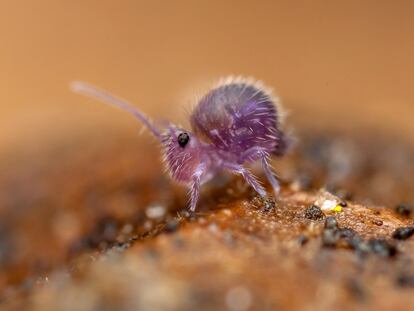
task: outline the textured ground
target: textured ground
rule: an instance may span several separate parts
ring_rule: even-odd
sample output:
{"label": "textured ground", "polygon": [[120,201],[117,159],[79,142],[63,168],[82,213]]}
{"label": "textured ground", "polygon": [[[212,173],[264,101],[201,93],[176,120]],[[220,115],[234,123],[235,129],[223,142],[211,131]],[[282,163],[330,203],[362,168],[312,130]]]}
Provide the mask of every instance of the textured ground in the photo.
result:
{"label": "textured ground", "polygon": [[[295,152],[283,160],[273,162],[284,182],[279,200],[257,198],[241,179],[222,175],[204,187],[198,211],[194,216],[186,213],[186,190],[171,184],[163,174],[158,159],[158,150],[145,139],[111,137],[99,140],[88,139],[14,157],[8,156],[2,162],[0,184],[0,308],[7,310],[229,310],[407,310],[414,302],[414,237],[410,238],[414,217],[410,204],[414,201],[414,151],[392,139],[378,141],[376,136],[359,137],[330,135],[304,135]],[[327,200],[336,200],[343,209],[339,212],[318,209]]]}

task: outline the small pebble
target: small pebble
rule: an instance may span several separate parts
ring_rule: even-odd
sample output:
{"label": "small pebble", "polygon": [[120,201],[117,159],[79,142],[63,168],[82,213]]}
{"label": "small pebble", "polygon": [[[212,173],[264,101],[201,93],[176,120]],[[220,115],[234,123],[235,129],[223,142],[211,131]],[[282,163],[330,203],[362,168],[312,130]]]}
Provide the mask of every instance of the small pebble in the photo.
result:
{"label": "small pebble", "polygon": [[325,223],[325,228],[332,229],[337,229],[338,225],[337,221],[334,216],[330,216],[326,218]]}
{"label": "small pebble", "polygon": [[303,234],[299,236],[297,240],[299,244],[300,245],[302,246],[306,244],[309,240],[309,239],[305,234],[304,236]]}
{"label": "small pebble", "polygon": [[324,232],[323,230],[322,241],[323,245],[327,247],[335,247],[340,238],[338,232],[339,231],[335,228],[325,228]]}
{"label": "small pebble", "polygon": [[381,220],[375,219],[371,222],[374,224],[378,226],[382,226],[383,225],[383,221]]}
{"label": "small pebble", "polygon": [[410,205],[403,203],[399,204],[395,207],[396,214],[397,213],[403,216],[407,217],[411,215],[413,211],[413,207]]}
{"label": "small pebble", "polygon": [[368,241],[368,245],[371,252],[376,254],[382,257],[392,257],[396,255],[397,254],[397,250],[395,246],[387,241],[383,239],[372,239]]}
{"label": "small pebble", "polygon": [[268,212],[274,209],[275,209],[276,205],[276,203],[274,199],[272,198],[266,198],[264,201],[264,206],[262,210],[264,212]]}
{"label": "small pebble", "polygon": [[320,220],[324,218],[325,216],[321,208],[315,205],[312,205],[306,209],[305,214],[305,218],[312,220]]}
{"label": "small pebble", "polygon": [[180,221],[176,219],[171,219],[173,220],[168,221],[164,227],[164,231],[168,233],[172,233],[179,229],[180,223]]}
{"label": "small pebble", "polygon": [[356,300],[360,301],[364,301],[365,300],[367,295],[366,291],[363,286],[361,282],[356,279],[351,279],[346,282],[346,287],[348,290],[351,296]]}
{"label": "small pebble", "polygon": [[355,236],[356,238],[357,234],[353,229],[347,228],[343,228],[343,229],[336,227],[326,227],[323,232],[322,238],[322,242],[324,246],[329,247],[352,247],[352,243],[351,241]]}
{"label": "small pebble", "polygon": [[354,238],[349,239],[349,244],[355,251],[358,256],[363,257],[370,253],[370,247],[367,241],[363,239],[359,236],[352,237]]}
{"label": "small pebble", "polygon": [[339,229],[339,234],[341,238],[352,238],[357,235],[356,231],[350,228],[342,228],[344,229]]}
{"label": "small pebble", "polygon": [[397,229],[393,232],[392,237],[395,239],[401,240],[405,240],[411,237],[414,233],[414,226],[412,227],[402,227]]}
{"label": "small pebble", "polygon": [[403,274],[399,276],[398,275],[397,281],[397,285],[401,286],[402,287],[414,287],[414,274]]}

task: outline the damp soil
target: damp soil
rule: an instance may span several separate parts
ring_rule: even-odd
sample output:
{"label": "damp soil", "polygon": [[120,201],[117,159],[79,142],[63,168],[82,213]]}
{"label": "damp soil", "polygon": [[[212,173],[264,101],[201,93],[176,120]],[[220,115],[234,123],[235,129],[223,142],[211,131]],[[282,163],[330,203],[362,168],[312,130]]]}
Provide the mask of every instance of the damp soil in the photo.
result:
{"label": "damp soil", "polygon": [[[144,138],[117,136],[63,143],[55,148],[2,160],[0,183],[0,308],[6,310],[297,310],[353,310],[358,307],[365,310],[405,310],[414,304],[414,177],[414,149],[403,142],[377,135],[365,135],[313,133],[306,131],[288,156],[273,163],[281,179],[282,189],[279,197],[259,198],[240,178],[222,174],[204,186],[196,213],[188,213],[186,190],[170,182],[163,172],[156,147]],[[337,202],[338,208],[326,209],[325,201]],[[260,180],[265,179],[258,169]]]}

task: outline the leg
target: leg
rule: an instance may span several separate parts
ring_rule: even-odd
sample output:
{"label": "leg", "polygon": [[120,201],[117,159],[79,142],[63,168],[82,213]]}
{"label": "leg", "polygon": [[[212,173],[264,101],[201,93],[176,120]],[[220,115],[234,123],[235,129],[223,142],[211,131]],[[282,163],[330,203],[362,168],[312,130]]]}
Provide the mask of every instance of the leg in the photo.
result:
{"label": "leg", "polygon": [[224,168],[229,170],[234,173],[239,174],[241,174],[247,183],[257,192],[258,192],[260,196],[265,197],[266,195],[266,191],[253,174],[242,166],[241,165],[226,163],[225,165],[224,163]]}
{"label": "leg", "polygon": [[256,159],[261,159],[263,169],[267,178],[273,189],[275,196],[279,196],[278,195],[280,191],[280,187],[279,183],[271,169],[271,168],[268,162],[269,154],[260,147],[253,147],[242,154],[241,159],[241,161],[253,161]]}
{"label": "leg", "polygon": [[271,169],[271,168],[268,162],[268,156],[266,153],[262,153],[261,156],[262,166],[266,176],[273,189],[275,196],[278,196],[280,191],[280,187],[279,183]]}
{"label": "leg", "polygon": [[198,166],[193,175],[190,192],[190,211],[193,212],[195,211],[197,203],[199,196],[200,185],[201,185],[200,181],[201,177],[204,172],[205,168],[206,167],[202,164]]}

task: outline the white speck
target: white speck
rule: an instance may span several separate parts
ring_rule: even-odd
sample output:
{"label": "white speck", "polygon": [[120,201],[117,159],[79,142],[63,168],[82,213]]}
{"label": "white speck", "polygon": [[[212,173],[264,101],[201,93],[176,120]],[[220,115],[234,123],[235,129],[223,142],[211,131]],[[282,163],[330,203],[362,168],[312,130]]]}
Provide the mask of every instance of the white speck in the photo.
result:
{"label": "white speck", "polygon": [[230,289],[228,291],[225,298],[226,304],[229,310],[234,311],[243,311],[248,310],[252,303],[252,296],[249,290],[246,288],[242,286],[238,286]]}
{"label": "white speck", "polygon": [[148,207],[147,208],[145,212],[147,217],[151,219],[154,219],[161,218],[165,215],[166,211],[166,209],[164,206],[160,205],[152,205]]}
{"label": "white speck", "polygon": [[330,199],[323,201],[322,206],[321,204],[321,209],[324,210],[332,210],[337,206],[338,202],[335,200],[328,200]]}
{"label": "white speck", "polygon": [[208,225],[208,230],[213,233],[217,233],[218,231],[218,227],[216,223],[212,223]]}
{"label": "white speck", "polygon": [[325,190],[321,190],[319,194],[318,198],[315,203],[315,205],[319,206],[322,210],[327,211],[333,211],[338,204],[339,204],[341,200],[336,196],[329,192]]}

